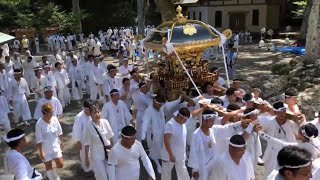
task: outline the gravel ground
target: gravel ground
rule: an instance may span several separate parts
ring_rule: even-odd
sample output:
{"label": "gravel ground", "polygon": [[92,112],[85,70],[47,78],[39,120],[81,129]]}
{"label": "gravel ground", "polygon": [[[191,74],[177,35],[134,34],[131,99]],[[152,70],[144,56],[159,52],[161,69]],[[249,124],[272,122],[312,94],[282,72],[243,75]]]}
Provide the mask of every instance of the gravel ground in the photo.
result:
{"label": "gravel ground", "polygon": [[[81,170],[78,154],[74,147],[74,143],[71,137],[72,127],[75,115],[82,110],[82,102],[72,102],[71,105],[65,108],[63,116],[60,121],[63,129],[65,140],[65,148],[63,154],[65,161],[63,170],[59,171],[60,176],[62,180],[90,180],[95,178],[86,177],[84,173]],[[254,79],[257,74],[269,74],[272,64],[276,63],[279,61],[287,61],[293,57],[293,55],[276,52],[268,52],[258,49],[256,46],[250,45],[240,48],[240,52],[238,68],[238,73],[239,77],[243,78]],[[32,120],[31,126],[17,125],[13,125],[13,127],[18,127],[24,129],[26,132],[29,143],[25,149],[25,155],[33,166],[35,166],[40,172],[44,173],[44,166],[40,160],[35,142],[34,129],[35,124],[35,120]],[[3,158],[6,147],[5,143],[0,143],[0,161],[3,162]],[[145,168],[141,168],[141,176],[140,180],[148,180],[148,177],[144,169]],[[263,172],[263,167],[258,167],[257,174],[257,180],[261,179]],[[35,102],[30,99],[30,108],[33,115],[35,106]],[[106,58],[107,63],[117,64],[117,61],[112,58]],[[217,65],[222,67],[222,61],[212,61],[213,64]],[[0,174],[3,173],[3,165],[4,164],[0,163]],[[152,62],[151,68],[156,63]],[[160,177],[157,173],[157,179],[160,179]],[[146,70],[142,67],[143,71]],[[172,178],[175,180],[176,177]]]}

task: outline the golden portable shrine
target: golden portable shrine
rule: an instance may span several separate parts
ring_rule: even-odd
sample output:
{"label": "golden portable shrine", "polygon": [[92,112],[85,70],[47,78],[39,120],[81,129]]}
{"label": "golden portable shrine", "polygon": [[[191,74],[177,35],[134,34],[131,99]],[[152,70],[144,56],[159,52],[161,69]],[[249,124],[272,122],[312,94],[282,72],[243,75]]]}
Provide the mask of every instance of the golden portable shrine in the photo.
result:
{"label": "golden portable shrine", "polygon": [[[151,49],[159,52],[162,58],[162,60],[150,75],[152,75],[153,89],[155,93],[165,94],[168,100],[174,99],[180,95],[181,91],[187,90],[191,88],[192,84],[186,74],[176,55],[174,54],[166,55],[166,40],[169,39],[170,41],[196,85],[200,86],[207,82],[217,83],[217,75],[208,71],[208,60],[202,58],[202,53],[204,49],[215,46],[218,46],[221,40],[219,36],[213,32],[211,28],[206,24],[200,21],[194,20],[189,20],[183,16],[181,6],[178,6],[177,11],[178,12],[175,18],[171,21],[165,22],[157,27],[154,32],[144,39],[144,45],[147,49]],[[224,33],[227,38],[230,38],[232,34],[231,30],[226,30]]]}

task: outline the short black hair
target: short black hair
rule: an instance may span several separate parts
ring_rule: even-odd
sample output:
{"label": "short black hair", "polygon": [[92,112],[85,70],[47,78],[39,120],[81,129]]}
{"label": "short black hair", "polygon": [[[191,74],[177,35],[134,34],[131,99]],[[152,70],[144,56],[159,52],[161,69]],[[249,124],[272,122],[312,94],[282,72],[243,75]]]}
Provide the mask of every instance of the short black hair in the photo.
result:
{"label": "short black hair", "polygon": [[256,110],[255,108],[246,108],[243,113],[244,114],[246,114]]}
{"label": "short black hair", "polygon": [[166,102],[166,98],[164,96],[158,95],[153,99],[156,101],[160,103],[165,103]]}
{"label": "short black hair", "polygon": [[296,175],[299,168],[291,168],[286,166],[298,166],[306,164],[312,161],[312,157],[311,153],[304,149],[300,147],[296,146],[290,146],[292,145],[288,146],[287,146],[280,150],[277,156],[277,160],[280,167],[282,167],[279,171],[280,174],[283,175],[285,174],[283,173],[287,170],[291,171],[294,175]]}
{"label": "short black hair", "polygon": [[180,114],[185,117],[189,118],[190,116],[190,110],[189,112],[188,108],[184,107],[180,109],[179,110],[179,114]]}
{"label": "short black hair", "polygon": [[94,107],[94,102],[93,104],[92,100],[86,99],[88,100],[85,100],[83,105],[85,108],[89,108],[90,109],[93,105]]}
{"label": "short black hair", "polygon": [[297,91],[295,89],[291,88],[287,89],[285,92],[285,96],[288,97],[297,96]]}
{"label": "short black hair", "polygon": [[236,90],[236,89],[232,87],[228,89],[227,88],[226,95],[229,96],[230,96],[234,94]]}
{"label": "short black hair", "polygon": [[128,78],[123,78],[122,83],[123,84],[128,81],[130,81],[130,79]]}
{"label": "short black hair", "polygon": [[251,94],[245,94],[243,97],[243,101],[248,102],[248,101],[252,101],[253,97],[253,95]]}
{"label": "short black hair", "polygon": [[235,134],[237,135],[233,135],[230,139],[230,142],[233,144],[238,145],[242,145],[246,144],[246,142],[243,136],[241,135]]}
{"label": "short black hair", "polygon": [[307,136],[315,138],[318,137],[318,131],[317,127],[313,124],[312,123],[308,123],[300,127],[301,131],[303,128],[304,130],[307,135]]}
{"label": "short black hair", "polygon": [[237,104],[229,104],[226,109],[228,110],[226,111],[230,110],[228,111],[233,111],[241,109],[241,107]]}
{"label": "short black hair", "polygon": [[60,65],[62,65],[62,63],[58,62],[55,63],[55,68],[56,68]]}
{"label": "short black hair", "polygon": [[221,98],[217,97],[213,97],[211,100],[211,104],[220,104],[222,107],[224,104],[224,103]]}
{"label": "short black hair", "polygon": [[126,127],[122,128],[121,133],[122,134],[126,136],[132,136],[136,135],[137,131],[136,130],[133,126],[124,126]]}

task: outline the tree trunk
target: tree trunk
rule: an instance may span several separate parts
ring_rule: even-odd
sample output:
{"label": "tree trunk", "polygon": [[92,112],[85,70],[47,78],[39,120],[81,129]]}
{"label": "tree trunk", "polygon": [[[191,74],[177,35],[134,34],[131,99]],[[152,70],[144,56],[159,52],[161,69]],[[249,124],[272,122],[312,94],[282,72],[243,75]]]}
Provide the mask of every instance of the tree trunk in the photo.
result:
{"label": "tree trunk", "polygon": [[300,34],[301,39],[306,39],[307,35],[308,26],[308,22],[310,14],[311,9],[313,2],[313,0],[307,0],[307,2],[304,13],[301,27]]}
{"label": "tree trunk", "polygon": [[[82,15],[80,13],[80,5],[79,0],[72,0],[72,11],[78,15]],[[77,27],[75,28],[75,32],[78,33],[82,32],[82,26],[81,17],[79,17]]]}
{"label": "tree trunk", "polygon": [[156,5],[158,9],[161,14],[161,17],[163,22],[172,20],[175,16],[176,15],[175,8],[175,7],[171,0],[155,0]]}
{"label": "tree trunk", "polygon": [[144,0],[137,0],[137,6],[138,22],[138,34],[140,35],[144,35],[145,25],[145,5]]}
{"label": "tree trunk", "polygon": [[313,4],[310,13],[308,23],[307,35],[306,44],[306,52],[305,56],[307,64],[308,63],[313,63],[315,60],[320,58],[320,38],[319,34],[320,30],[320,15],[319,17],[320,9],[320,0],[313,0]]}

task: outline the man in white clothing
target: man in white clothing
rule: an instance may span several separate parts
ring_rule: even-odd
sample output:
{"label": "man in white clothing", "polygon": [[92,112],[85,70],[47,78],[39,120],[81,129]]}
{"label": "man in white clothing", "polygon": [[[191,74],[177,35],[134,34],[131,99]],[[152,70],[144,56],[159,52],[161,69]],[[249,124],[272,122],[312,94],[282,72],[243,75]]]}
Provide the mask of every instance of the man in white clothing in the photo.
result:
{"label": "man in white clothing", "polygon": [[109,98],[110,94],[109,94],[111,90],[115,89],[119,90],[122,86],[122,79],[120,77],[116,76],[117,72],[117,68],[114,65],[110,64],[107,66],[108,72],[104,73],[103,76],[103,89],[105,97],[107,100],[108,102]]}
{"label": "man in white clothing", "polygon": [[91,122],[90,109],[91,107],[92,109],[93,105],[92,101],[88,100],[87,99],[84,103],[84,109],[76,115],[75,120],[73,126],[72,134],[72,138],[76,141],[76,147],[79,152],[80,150],[80,154],[81,166],[84,172],[87,173],[91,171],[92,169],[92,163],[90,163],[89,167],[86,166],[85,155],[85,136],[84,131],[88,123]]}
{"label": "man in white clothing", "polygon": [[114,143],[118,142],[119,136],[119,134],[122,128],[130,124],[131,119],[132,121],[132,116],[125,103],[121,100],[120,99],[119,91],[117,89],[113,89],[110,93],[110,101],[104,104],[101,113],[101,117],[108,120],[111,127],[115,135],[111,138]]}
{"label": "man in white clothing", "polygon": [[31,115],[27,99],[28,98],[26,97],[30,95],[30,91],[27,83],[25,79],[23,77],[22,79],[22,74],[20,69],[15,69],[14,72],[14,79],[11,79],[9,83],[8,92],[8,97],[10,105],[13,106],[14,118],[14,122],[17,124],[21,115],[22,117],[25,125],[30,125],[27,121],[31,119]]}
{"label": "man in white clothing", "polygon": [[60,62],[56,62],[55,66],[56,70],[54,73],[54,77],[56,81],[57,88],[57,96],[62,105],[63,109],[66,105],[67,107],[70,103],[71,97],[68,86],[69,82],[69,79],[68,74],[65,69],[62,68],[62,64]]}
{"label": "man in white clothing", "polygon": [[121,75],[121,77],[125,77],[130,78],[130,73],[133,69],[133,66],[128,64],[128,58],[124,58],[123,61],[122,65],[119,67],[119,72]]}
{"label": "man in white clothing", "polygon": [[45,83],[44,87],[49,86],[53,87],[53,92],[55,97],[59,97],[57,95],[57,81],[56,81],[54,73],[51,71],[51,67],[50,64],[43,64],[42,68],[43,68],[42,74],[45,78]]}
{"label": "man in white clothing", "polygon": [[177,173],[178,180],[186,180],[190,179],[187,169],[185,165],[186,155],[186,141],[187,131],[185,123],[190,116],[190,111],[186,108],[181,108],[179,111],[175,112],[175,116],[166,123],[164,130],[164,145],[161,151],[163,163],[162,164],[162,170],[161,179],[170,180],[172,176],[171,173],[174,165]]}
{"label": "man in white clothing", "polygon": [[133,104],[132,95],[133,95],[131,91],[130,90],[130,80],[127,78],[123,78],[122,82],[122,86],[119,91],[120,95],[120,99],[123,100],[128,108],[129,111],[133,110],[131,109]]}
{"label": "man in white clothing", "polygon": [[137,131],[131,126],[125,126],[121,131],[121,140],[117,143],[114,146],[110,151],[109,156],[108,162],[109,180],[126,180],[130,177],[130,180],[139,180],[140,176],[140,165],[139,160],[141,160],[149,176],[149,180],[154,180],[156,179],[152,164],[143,147],[141,143],[136,140],[136,135]]}
{"label": "man in white clothing", "polygon": [[139,85],[139,91],[133,94],[133,102],[135,107],[137,111],[135,126],[137,130],[137,140],[140,141],[141,141],[142,135],[142,122],[143,122],[142,118],[146,109],[152,104],[152,98],[148,95],[149,89],[148,85],[146,83],[142,82]]}
{"label": "man in white clothing", "polygon": [[55,97],[53,95],[52,87],[48,86],[43,89],[44,95],[44,97],[40,99],[39,100],[37,103],[34,114],[34,119],[38,120],[39,119],[42,117],[42,113],[41,110],[43,105],[47,103],[48,103],[52,104],[53,108],[53,116],[60,117],[63,113],[63,109],[61,104],[59,100]]}
{"label": "man in white clothing", "polygon": [[142,118],[142,140],[145,140],[147,136],[147,142],[150,149],[150,155],[149,153],[150,158],[156,163],[158,173],[161,174],[161,167],[159,161],[160,159],[161,161],[161,149],[163,145],[163,135],[165,123],[165,110],[178,106],[178,105],[181,101],[179,97],[178,100],[170,102],[166,102],[165,98],[161,96],[157,95],[153,100],[153,103],[146,109]]}
{"label": "man in white clothing", "polygon": [[10,174],[14,174],[14,179],[19,180],[43,180],[42,176],[36,169],[32,167],[27,159],[23,154],[23,150],[26,145],[27,145],[27,141],[25,137],[25,132],[21,129],[12,129],[12,130],[8,132],[4,138],[10,148],[10,149],[6,154],[4,160],[4,165],[5,173]]}
{"label": "man in white clothing", "polygon": [[4,64],[0,61],[0,92],[2,92],[2,95],[6,96],[6,93],[8,89],[9,81],[10,81],[8,73],[6,72]]}
{"label": "man in white clothing", "polygon": [[38,54],[40,51],[40,47],[39,49],[40,45],[40,42],[38,36],[39,35],[37,35],[34,40],[35,42],[36,50]]}
{"label": "man in white clothing", "polygon": [[102,91],[103,79],[103,75],[105,72],[105,71],[99,64],[99,58],[97,57],[95,57],[93,63],[93,64],[90,69],[89,81],[90,89],[90,99],[93,101],[101,100],[103,99],[102,97],[103,93]]}
{"label": "man in white clothing", "polygon": [[312,158],[310,153],[306,150],[296,146],[287,146],[280,150],[277,156],[278,165],[279,167],[272,172],[268,177],[267,180],[310,180],[314,178],[314,180],[318,180],[319,176],[315,177],[312,178]]}
{"label": "man in white clothing", "polygon": [[72,65],[69,67],[68,72],[69,77],[71,85],[72,91],[72,96],[73,100],[79,100],[83,98],[82,85],[82,84],[84,77],[84,73],[82,67],[78,64],[78,60],[75,58],[73,58],[72,61]]}
{"label": "man in white clothing", "polygon": [[246,152],[246,142],[242,135],[235,135],[230,138],[229,145],[229,150],[218,159],[217,160],[214,164],[211,172],[209,178],[209,180],[224,180],[228,179],[233,180],[254,180],[255,178],[252,162],[249,156]]}
{"label": "man in white clothing", "polygon": [[43,90],[45,86],[45,78],[42,74],[42,68],[38,67],[34,68],[34,74],[35,74],[32,79],[31,81],[31,85],[30,86],[32,90],[35,94],[35,100],[37,101],[44,96],[43,91]]}
{"label": "man in white clothing", "polygon": [[[275,112],[275,116],[261,116],[263,117],[258,116],[258,120],[263,129],[264,129],[265,133],[272,137],[282,140],[286,142],[296,142],[296,139],[295,132],[298,132],[299,126],[292,121],[287,119],[286,116],[286,108],[283,102],[277,102],[273,104],[273,111]],[[270,146],[267,146],[267,147],[264,153],[263,159],[265,162],[265,169],[264,178],[265,180],[268,176],[276,166],[276,160],[273,155],[278,153],[278,151]]]}

